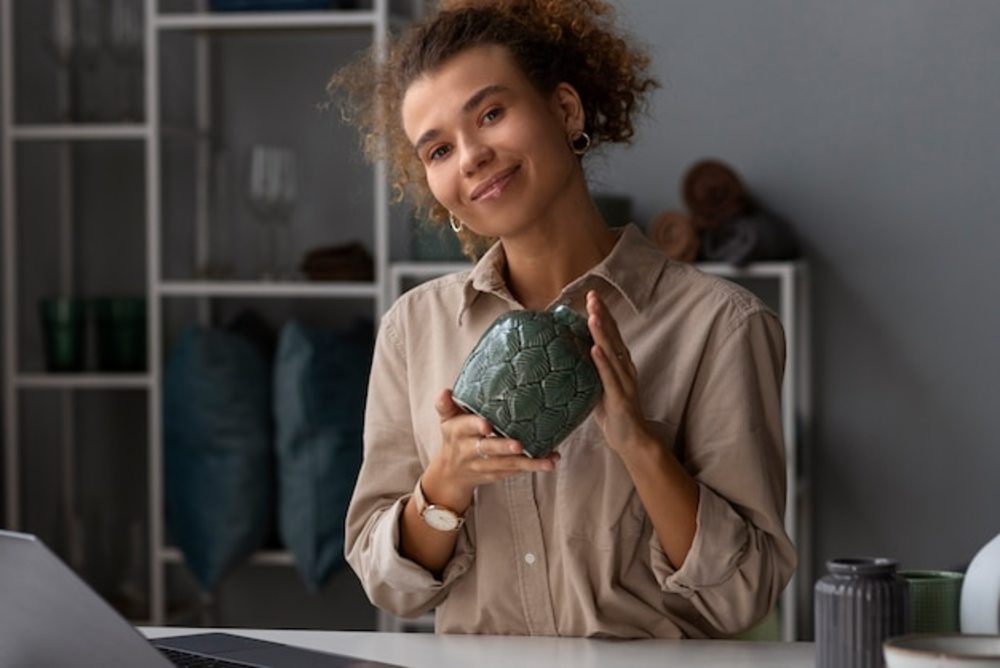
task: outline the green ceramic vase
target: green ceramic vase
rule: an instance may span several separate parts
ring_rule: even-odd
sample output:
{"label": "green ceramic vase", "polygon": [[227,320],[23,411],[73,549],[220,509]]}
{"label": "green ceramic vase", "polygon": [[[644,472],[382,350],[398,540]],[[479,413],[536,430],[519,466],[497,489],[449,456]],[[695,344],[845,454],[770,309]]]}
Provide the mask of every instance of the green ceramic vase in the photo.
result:
{"label": "green ceramic vase", "polygon": [[530,457],[542,457],[561,443],[592,411],[602,392],[600,380],[590,354],[593,343],[585,319],[567,306],[560,305],[549,311],[514,311],[501,315],[490,325],[466,360],[453,389],[453,399],[465,409],[486,418],[498,433],[521,442]]}

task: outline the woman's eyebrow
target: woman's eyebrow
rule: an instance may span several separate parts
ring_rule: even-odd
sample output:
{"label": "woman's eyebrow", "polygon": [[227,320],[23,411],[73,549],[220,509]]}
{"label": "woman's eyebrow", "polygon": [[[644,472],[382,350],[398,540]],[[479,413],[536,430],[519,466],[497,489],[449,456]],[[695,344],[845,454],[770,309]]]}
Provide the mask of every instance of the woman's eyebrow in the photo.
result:
{"label": "woman's eyebrow", "polygon": [[471,96],[462,107],[463,113],[468,113],[472,111],[487,97],[494,94],[508,90],[505,86],[495,84],[486,86],[481,89]]}
{"label": "woman's eyebrow", "polygon": [[[471,96],[462,106],[462,112],[467,114],[474,110],[485,99],[491,95],[509,90],[506,86],[496,84],[483,87]],[[414,149],[418,151],[423,145],[437,137],[441,132],[436,129],[430,129],[423,133],[414,145]]]}

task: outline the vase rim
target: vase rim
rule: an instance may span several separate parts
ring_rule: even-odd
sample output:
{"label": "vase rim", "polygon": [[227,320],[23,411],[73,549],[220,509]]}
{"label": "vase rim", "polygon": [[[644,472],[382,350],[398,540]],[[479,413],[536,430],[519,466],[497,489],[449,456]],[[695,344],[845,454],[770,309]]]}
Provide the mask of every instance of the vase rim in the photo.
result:
{"label": "vase rim", "polygon": [[894,559],[882,557],[843,557],[828,560],[826,565],[829,572],[835,575],[871,575],[894,574],[897,570],[898,562]]}

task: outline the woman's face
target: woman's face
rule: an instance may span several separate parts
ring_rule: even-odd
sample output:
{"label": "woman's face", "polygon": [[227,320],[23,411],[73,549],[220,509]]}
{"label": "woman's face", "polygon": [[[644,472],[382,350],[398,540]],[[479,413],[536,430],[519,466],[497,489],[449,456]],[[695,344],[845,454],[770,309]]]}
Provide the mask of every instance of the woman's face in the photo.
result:
{"label": "woman's face", "polygon": [[425,169],[427,181],[435,198],[473,231],[484,236],[512,236],[544,220],[553,205],[579,171],[579,163],[568,142],[583,126],[583,114],[575,90],[563,83],[549,97],[538,92],[503,47],[491,45],[470,48],[415,81],[405,93],[402,108],[403,127]]}

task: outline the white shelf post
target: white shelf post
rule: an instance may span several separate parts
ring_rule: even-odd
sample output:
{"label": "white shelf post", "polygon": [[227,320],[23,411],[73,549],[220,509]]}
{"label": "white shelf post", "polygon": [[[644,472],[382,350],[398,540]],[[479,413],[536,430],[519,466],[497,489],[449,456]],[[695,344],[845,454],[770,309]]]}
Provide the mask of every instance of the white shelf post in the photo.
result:
{"label": "white shelf post", "polygon": [[4,394],[5,436],[5,494],[6,528],[17,531],[20,526],[20,502],[18,436],[19,415],[17,389],[13,380],[18,370],[17,350],[18,336],[16,325],[17,311],[16,286],[17,274],[15,270],[17,235],[15,218],[16,208],[16,196],[14,184],[15,164],[12,131],[14,125],[13,90],[13,38],[11,0],[0,0],[0,48],[2,52],[2,92],[0,96],[2,111],[3,228],[3,274],[4,296],[3,302],[4,344]]}
{"label": "white shelf post", "polygon": [[162,439],[162,346],[161,303],[158,290],[161,275],[160,240],[161,190],[160,167],[161,136],[158,131],[160,127],[158,34],[156,26],[158,0],[145,0],[145,120],[149,130],[145,147],[146,200],[148,366],[151,380],[148,396],[147,474],[148,478],[149,539],[148,543],[150,620],[153,626],[164,625],[166,613],[165,576],[160,559],[160,549],[165,539],[163,526]]}

